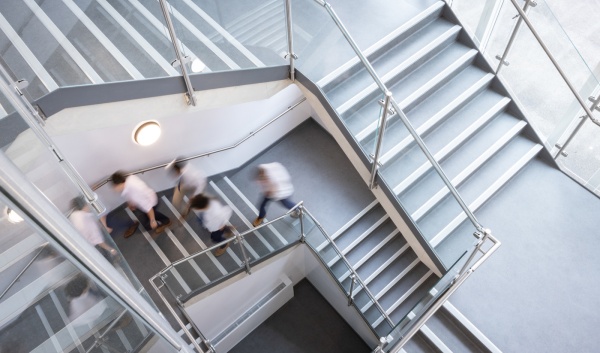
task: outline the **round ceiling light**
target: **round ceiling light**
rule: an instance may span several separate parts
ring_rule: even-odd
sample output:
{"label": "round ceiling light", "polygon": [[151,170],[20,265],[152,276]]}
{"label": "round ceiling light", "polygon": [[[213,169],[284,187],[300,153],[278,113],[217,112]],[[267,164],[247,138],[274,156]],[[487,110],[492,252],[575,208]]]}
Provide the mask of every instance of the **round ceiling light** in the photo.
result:
{"label": "round ceiling light", "polygon": [[192,62],[191,64],[191,68],[192,72],[196,73],[201,72],[206,68],[206,66],[199,58],[195,58]]}
{"label": "round ceiling light", "polygon": [[147,146],[152,144],[157,141],[161,134],[161,130],[160,126],[157,122],[153,121],[147,121],[137,126],[133,133],[133,140],[137,143],[143,146]]}
{"label": "round ceiling light", "polygon": [[23,218],[19,215],[13,210],[9,208],[6,209],[6,213],[9,222],[14,224],[19,223],[23,221]]}

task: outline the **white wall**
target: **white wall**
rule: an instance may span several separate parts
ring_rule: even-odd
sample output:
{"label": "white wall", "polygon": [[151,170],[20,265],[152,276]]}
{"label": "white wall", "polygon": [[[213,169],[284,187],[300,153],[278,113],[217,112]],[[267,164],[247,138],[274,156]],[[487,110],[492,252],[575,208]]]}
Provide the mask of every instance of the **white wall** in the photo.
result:
{"label": "white wall", "polygon": [[[337,284],[306,245],[301,244],[254,267],[251,275],[241,274],[207,291],[202,293],[185,304],[187,312],[203,334],[210,340],[214,338],[281,282],[281,277],[287,277],[295,284],[306,277],[346,321],[362,338],[370,347],[377,346],[378,340],[365,323],[354,307],[349,307],[344,295]],[[238,339],[240,340],[249,333],[248,331]]]}
{"label": "white wall", "polygon": [[[185,157],[233,145],[304,97],[296,85],[290,85],[288,81],[274,82],[207,91],[197,92],[198,106],[192,107],[185,104],[181,94],[67,109],[49,118],[46,128],[58,147],[90,185],[96,184],[117,170],[131,171],[167,162],[178,156]],[[305,102],[233,150],[190,161],[210,175],[220,173],[240,166],[309,117],[311,112],[310,104]],[[156,120],[161,124],[162,134],[158,142],[151,146],[143,147],[133,143],[132,131],[141,121]],[[162,169],[141,175],[156,191],[173,187],[173,182]],[[104,186],[97,191],[102,201],[110,210],[124,201],[108,186]],[[11,148],[19,148],[19,143],[15,143]],[[24,144],[28,140],[23,136]]]}

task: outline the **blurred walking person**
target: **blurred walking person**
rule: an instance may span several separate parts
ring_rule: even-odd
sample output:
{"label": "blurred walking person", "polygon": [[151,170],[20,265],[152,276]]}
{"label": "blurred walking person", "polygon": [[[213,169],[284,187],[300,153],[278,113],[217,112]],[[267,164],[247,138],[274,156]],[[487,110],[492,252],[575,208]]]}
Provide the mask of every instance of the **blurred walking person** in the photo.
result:
{"label": "blurred walking person", "polygon": [[[147,230],[151,229],[155,230],[155,236],[164,231],[172,223],[168,217],[157,210],[159,202],[156,192],[138,177],[134,175],[126,176],[122,171],[118,171],[112,174],[111,179],[114,188],[127,202],[129,207],[136,215],[143,225]],[[134,234],[126,232],[124,236],[126,238]]]}
{"label": "blurred walking person", "polygon": [[[198,218],[203,227],[211,232],[211,239],[216,243],[222,242],[233,235],[233,229],[227,225],[232,214],[232,211],[230,207],[222,204],[216,199],[208,197],[202,194],[194,196],[191,200],[190,199],[188,213],[190,209],[201,213]],[[225,253],[225,252],[230,243],[226,243],[217,249],[214,254],[215,256],[219,256]]]}
{"label": "blurred walking person", "polygon": [[184,195],[191,199],[195,195],[203,193],[207,183],[206,175],[200,170],[192,166],[188,163],[182,162],[178,162],[175,160],[168,164],[165,168],[169,173],[177,179],[177,183],[174,189],[172,203],[179,213],[183,213],[188,207],[182,207],[182,202]]}
{"label": "blurred walking person", "polygon": [[[257,167],[256,176],[256,180],[260,186],[263,198],[260,204],[258,217],[253,222],[253,226],[257,227],[263,222],[266,215],[266,209],[268,204],[272,201],[278,201],[289,210],[293,208],[296,204],[291,199],[294,190],[289,173],[283,165],[277,162],[262,164]],[[297,216],[296,214],[291,216]]]}

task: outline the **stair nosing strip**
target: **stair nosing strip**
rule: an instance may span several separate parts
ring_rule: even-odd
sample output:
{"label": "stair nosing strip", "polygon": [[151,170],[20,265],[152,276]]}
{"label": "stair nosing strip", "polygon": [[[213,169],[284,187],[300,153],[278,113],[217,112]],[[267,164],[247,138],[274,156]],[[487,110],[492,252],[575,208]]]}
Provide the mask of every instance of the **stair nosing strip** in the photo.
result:
{"label": "stair nosing strip", "polygon": [[[352,266],[355,271],[358,271],[359,268],[379,250],[392,240],[398,233],[399,235],[399,231],[400,230],[396,229],[389,234],[378,244],[374,247],[358,261],[354,264]],[[345,273],[339,278],[340,282],[346,279],[350,274],[350,270]]]}
{"label": "stair nosing strip", "polygon": [[[401,74],[423,57],[437,49],[448,40],[459,33],[461,27],[457,25],[451,27],[433,41],[428,43],[404,60],[390,71],[383,75],[380,79],[386,84],[392,79]],[[337,113],[341,116],[359,102],[360,102],[371,94],[379,89],[378,85],[374,82],[368,86],[341,105],[336,108]]]}
{"label": "stair nosing strip", "polygon": [[[258,210],[235,185],[226,175],[223,179],[226,181],[226,182],[247,205],[254,213],[258,216],[259,211]],[[267,225],[267,226],[275,235],[282,243],[284,246],[288,245],[288,241],[280,234],[278,230],[271,225]],[[265,221],[267,220],[265,217]]]}
{"label": "stair nosing strip", "polygon": [[403,254],[411,247],[408,243],[405,243],[402,247],[387,260],[382,264],[370,275],[363,282],[367,285],[380,274],[393,262],[397,259]]}
{"label": "stair nosing strip", "polygon": [[[428,131],[441,120],[450,114],[462,104],[491,82],[494,77],[492,73],[487,73],[467,90],[462,93],[437,113],[418,128],[424,132],[419,132],[422,134]],[[358,141],[362,140],[377,129],[378,122],[376,121],[355,135]],[[412,136],[406,137],[412,139]]]}
{"label": "stair nosing strip", "polygon": [[218,32],[222,36],[228,40],[236,49],[242,53],[252,62],[258,67],[263,67],[266,65],[261,61],[249,50],[242,44],[230,33],[226,30],[217,22],[210,16],[203,11],[200,7],[190,0],[183,0],[186,4],[189,7],[199,16],[202,18]]}
{"label": "stair nosing strip", "polygon": [[[381,297],[387,293],[391,287],[396,284],[417,266],[420,262],[419,258],[417,257],[399,273],[396,276],[396,277],[385,286],[378,292],[374,295],[374,299],[378,301]],[[364,312],[370,308],[373,302],[370,301],[361,308],[361,311]]]}
{"label": "stair nosing strip", "polygon": [[[413,17],[408,21],[366,49],[363,53],[367,58],[378,50],[384,47],[401,35],[423,21],[432,14],[445,5],[442,1],[438,1],[424,11]],[[342,65],[337,69],[317,82],[317,86],[324,87],[333,81],[345,72],[351,69],[355,65],[359,63],[361,60],[355,57]]]}
{"label": "stair nosing strip", "polygon": [[[209,183],[211,186],[227,204],[231,207],[233,211],[242,221],[247,227],[252,228],[251,224],[244,216],[239,210],[225,195],[221,189],[211,180]],[[259,231],[256,231],[256,236],[259,240],[265,246],[269,252],[273,252],[274,248],[270,244]],[[248,244],[250,246],[246,240],[243,244]],[[258,255],[253,249],[254,253]],[[261,257],[257,257],[258,260]]]}
{"label": "stair nosing strip", "polygon": [[467,331],[469,335],[476,339],[478,343],[482,345],[487,349],[489,353],[502,353],[502,351],[484,334],[453,305],[448,301],[447,301],[442,305],[446,312],[453,317],[453,320],[458,321]]}
{"label": "stair nosing strip", "polygon": [[267,13],[274,8],[278,7],[277,1],[273,1],[265,4],[263,6],[255,9],[246,13],[234,22],[227,24],[228,30],[233,33],[243,27],[249,22],[254,21],[258,17],[262,17],[257,15],[267,12]]}
{"label": "stair nosing strip", "polygon": [[[376,198],[373,202],[368,205],[339,229],[334,233],[330,237],[332,241],[333,241],[357,222],[372,209],[379,203]],[[322,250],[330,243],[326,239],[325,241],[315,248],[318,252]]]}
{"label": "stair nosing strip", "polygon": [[[527,125],[525,121],[519,120],[514,126],[497,140],[493,145],[489,147],[455,177],[451,181],[452,185],[458,187],[485,164],[489,160],[521,132],[523,128]],[[444,186],[433,196],[424,203],[421,207],[411,214],[411,216],[415,222],[417,222],[450,192],[448,188]]]}
{"label": "stair nosing strip", "polygon": [[[532,159],[536,156],[543,147],[541,144],[536,144],[510,168],[488,188],[474,201],[468,205],[469,209],[474,212],[480,207],[492,196],[507,182],[515,175]],[[463,221],[467,218],[465,213],[461,212],[455,219],[437,234],[429,243],[435,248],[438,245]]]}
{"label": "stair nosing strip", "polygon": [[386,314],[389,315],[402,304],[403,301],[405,300],[417,290],[433,273],[430,269],[408,290],[408,291],[391,306],[386,310]]}
{"label": "stair nosing strip", "polygon": [[436,350],[440,352],[441,353],[453,353],[447,345],[443,343],[443,341],[424,324],[419,330],[423,335],[427,341],[435,346]]}
{"label": "stair nosing strip", "polygon": [[[464,138],[464,140],[459,143],[464,143],[466,139],[474,134],[496,116],[498,116],[510,101],[510,99],[505,97],[492,107],[478,119],[467,128],[470,129],[475,128],[469,135]],[[426,161],[407,177],[399,184],[393,188],[393,191],[397,196],[406,190],[432,168],[431,162]],[[451,145],[459,142],[458,139],[464,132],[463,132],[449,143],[442,149],[435,154],[434,158],[439,161],[443,160],[447,155],[455,150],[460,144],[456,146],[448,151],[444,151]],[[404,149],[397,152],[401,153]]]}

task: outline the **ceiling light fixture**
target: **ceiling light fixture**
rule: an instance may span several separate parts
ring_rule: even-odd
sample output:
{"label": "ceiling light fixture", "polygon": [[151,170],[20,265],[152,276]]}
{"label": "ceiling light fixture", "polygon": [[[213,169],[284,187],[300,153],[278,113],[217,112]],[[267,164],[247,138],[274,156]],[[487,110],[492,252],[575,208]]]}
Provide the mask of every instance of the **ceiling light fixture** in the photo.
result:
{"label": "ceiling light fixture", "polygon": [[9,208],[6,209],[6,214],[9,222],[14,224],[19,223],[23,221],[23,218],[13,210]]}
{"label": "ceiling light fixture", "polygon": [[140,124],[134,129],[133,136],[133,141],[143,146],[147,146],[152,144],[157,141],[161,134],[161,127],[157,122],[153,121],[148,121]]}

